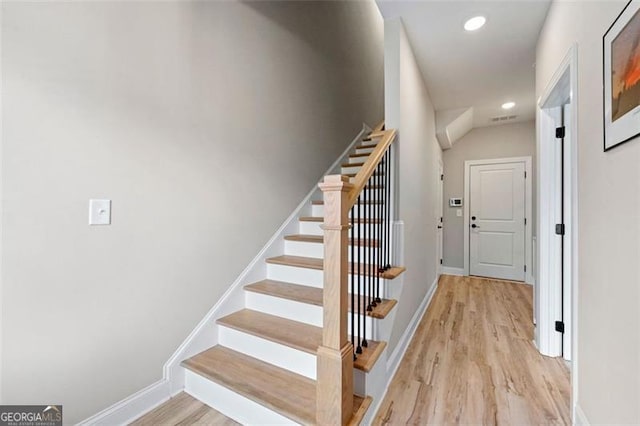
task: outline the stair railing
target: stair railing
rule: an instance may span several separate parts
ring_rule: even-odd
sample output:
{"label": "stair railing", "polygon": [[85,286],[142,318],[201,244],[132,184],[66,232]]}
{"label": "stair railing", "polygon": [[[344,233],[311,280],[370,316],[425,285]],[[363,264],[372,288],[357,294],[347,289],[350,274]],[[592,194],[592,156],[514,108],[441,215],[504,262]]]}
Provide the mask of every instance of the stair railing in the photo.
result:
{"label": "stair railing", "polygon": [[385,130],[383,122],[368,135],[365,141],[377,140],[377,143],[351,184],[347,176],[329,174],[320,185],[324,198],[324,254],[323,331],[322,343],[317,352],[317,379],[316,422],[321,425],[347,424],[353,413],[353,366],[359,355],[363,353],[368,345],[365,317],[381,302],[380,284],[390,266],[392,198],[392,145],[396,136],[395,129]]}

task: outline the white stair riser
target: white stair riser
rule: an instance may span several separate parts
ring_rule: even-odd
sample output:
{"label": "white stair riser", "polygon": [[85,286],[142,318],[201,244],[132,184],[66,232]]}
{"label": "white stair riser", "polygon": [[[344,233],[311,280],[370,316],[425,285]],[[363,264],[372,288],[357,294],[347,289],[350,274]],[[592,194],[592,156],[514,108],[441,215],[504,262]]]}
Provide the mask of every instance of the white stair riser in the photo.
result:
{"label": "white stair riser", "polygon": [[267,279],[282,281],[297,284],[321,288],[323,287],[323,271],[305,268],[301,268],[284,265],[272,264],[267,264]]}
{"label": "white stair riser", "polygon": [[[321,306],[314,305],[258,293],[246,291],[245,300],[245,304],[246,308],[269,314],[319,327],[322,327],[323,319],[323,310]],[[379,320],[363,315],[359,315],[360,324],[366,321],[366,335],[368,339],[373,339],[374,322]],[[348,318],[348,330],[351,331],[351,316],[349,313]],[[358,320],[356,315],[356,326]]]}
{"label": "white stair riser", "polygon": [[[307,235],[324,235],[324,231],[321,227],[323,224],[323,222],[315,222],[299,221],[299,233]],[[359,231],[362,235],[366,231],[368,226],[377,227],[379,224],[365,224],[361,225],[357,224],[356,223],[354,231],[357,234]]]}
{"label": "white stair riser", "polygon": [[362,166],[358,165],[359,166],[351,166],[347,167],[343,166],[341,169],[341,174],[345,174],[358,173]]}
{"label": "white stair riser", "polygon": [[322,327],[323,321],[323,310],[322,306],[305,303],[250,291],[245,291],[245,308],[269,314],[319,327]]}
{"label": "white stair riser", "polygon": [[288,370],[315,380],[316,378],[316,355],[312,354],[256,336],[223,326],[219,324],[219,344],[252,357]]}
{"label": "white stair riser", "polygon": [[[323,271],[319,270],[285,265],[271,264],[267,264],[267,278],[269,279],[314,287],[323,288]],[[386,295],[386,286],[389,285],[387,280],[379,279],[380,296]],[[361,284],[364,293],[364,284],[366,277],[361,276]],[[351,276],[349,273],[348,280],[349,291],[351,291]],[[354,294],[360,293],[357,283],[356,284]]]}
{"label": "white stair riser", "polygon": [[355,153],[358,154],[370,153],[373,152],[374,148],[375,147],[363,147],[365,148],[360,148],[356,149]]}
{"label": "white stair riser", "polygon": [[[291,255],[318,258],[324,258],[324,244],[309,242],[292,241],[286,240],[285,243],[285,255]],[[355,247],[356,251],[356,255],[360,253],[360,259],[364,259],[370,255],[372,259],[376,259],[378,249],[371,249],[364,247]],[[348,248],[348,257],[351,261],[351,245]]]}
{"label": "white stair riser", "polygon": [[279,424],[296,425],[297,423],[271,410],[264,406],[236,393],[229,389],[193,372],[189,369],[185,369],[185,392],[220,412],[226,416],[242,424]]}
{"label": "white stair riser", "polygon": [[[365,215],[369,218],[379,218],[379,204],[372,204],[371,212],[367,211],[368,204],[361,203],[360,209],[358,210],[357,204],[355,209],[356,213],[355,217],[358,217],[357,211],[361,212],[360,213],[359,217],[363,218],[365,217]],[[324,205],[312,205],[312,216],[317,217],[324,217]],[[349,217],[352,217],[352,213],[350,209]]]}
{"label": "white stair riser", "polygon": [[349,157],[348,162],[349,163],[363,163],[367,161],[368,156],[360,156],[358,157]]}

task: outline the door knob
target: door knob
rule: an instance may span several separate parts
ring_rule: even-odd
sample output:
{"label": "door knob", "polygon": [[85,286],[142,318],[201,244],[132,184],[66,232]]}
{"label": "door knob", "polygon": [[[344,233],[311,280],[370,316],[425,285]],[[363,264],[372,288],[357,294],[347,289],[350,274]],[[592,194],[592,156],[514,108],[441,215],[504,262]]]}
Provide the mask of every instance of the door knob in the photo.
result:
{"label": "door knob", "polygon": [[472,216],[471,220],[472,218],[472,220],[476,220],[476,216]]}
{"label": "door knob", "polygon": [[471,227],[474,228],[481,228],[475,224],[472,224]]}
{"label": "door knob", "polygon": [[439,225],[438,227],[437,225],[437,229],[442,229],[443,227]]}

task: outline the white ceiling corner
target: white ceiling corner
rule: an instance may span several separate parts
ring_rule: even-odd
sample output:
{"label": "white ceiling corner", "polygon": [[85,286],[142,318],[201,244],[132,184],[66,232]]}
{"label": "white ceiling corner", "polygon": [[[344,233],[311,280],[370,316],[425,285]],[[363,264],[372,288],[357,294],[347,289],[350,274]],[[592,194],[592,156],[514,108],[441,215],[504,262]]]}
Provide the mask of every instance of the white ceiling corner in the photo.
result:
{"label": "white ceiling corner", "polygon": [[[384,19],[401,17],[436,110],[451,110],[473,107],[473,126],[477,127],[531,120],[535,119],[535,50],[538,37],[550,4],[550,0],[503,0],[499,1],[475,0],[424,0],[420,1],[394,0],[376,0]],[[464,32],[463,25],[468,18],[483,14],[487,19],[485,26],[476,32]],[[516,119],[494,123],[491,117],[517,115]],[[507,101],[516,101],[516,107],[506,112],[500,106]]]}

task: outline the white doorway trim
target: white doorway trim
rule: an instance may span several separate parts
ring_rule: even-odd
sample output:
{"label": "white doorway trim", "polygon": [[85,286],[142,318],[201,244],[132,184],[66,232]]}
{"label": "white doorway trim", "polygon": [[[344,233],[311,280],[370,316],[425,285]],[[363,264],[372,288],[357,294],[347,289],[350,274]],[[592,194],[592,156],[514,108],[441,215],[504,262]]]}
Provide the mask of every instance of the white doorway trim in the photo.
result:
{"label": "white doorway trim", "polygon": [[468,277],[470,273],[469,256],[470,251],[469,242],[469,219],[470,213],[469,209],[470,191],[470,167],[476,165],[484,165],[510,163],[517,162],[524,162],[526,174],[525,185],[525,215],[527,220],[527,224],[525,228],[525,263],[527,267],[525,275],[525,282],[529,284],[533,284],[532,266],[532,169],[532,158],[530,157],[517,157],[481,160],[471,160],[465,161],[464,178],[464,247],[464,275]]}
{"label": "white doorway trim", "polygon": [[437,184],[438,201],[436,204],[436,217],[437,235],[439,235],[436,250],[437,255],[436,263],[437,275],[439,276],[443,273],[444,243],[444,224],[443,220],[444,212],[444,184],[443,180],[444,176],[444,164],[442,159],[438,157],[437,166],[438,173],[436,185]]}
{"label": "white doorway trim", "polygon": [[[537,103],[538,207],[538,252],[537,271],[538,283],[536,287],[537,309],[536,345],[542,354],[550,356],[561,356],[562,337],[555,330],[554,323],[562,306],[561,283],[551,278],[560,276],[560,268],[564,269],[564,278],[569,290],[570,310],[569,315],[564,315],[565,332],[569,329],[571,345],[570,351],[572,391],[571,395],[572,421],[576,422],[576,405],[578,398],[578,278],[578,123],[578,49],[575,43],[570,48],[551,79]],[[555,126],[555,119],[561,108],[566,103],[570,104],[570,113],[564,124],[566,129],[565,142],[565,181],[568,191],[565,201],[565,226],[564,249],[566,254],[561,263],[550,247],[549,239],[555,235],[553,211],[558,200],[558,188],[553,186],[552,181],[558,161],[558,151],[552,148],[557,141],[552,131]]]}

